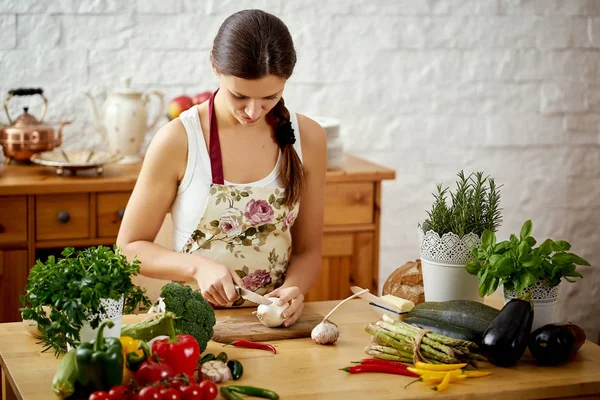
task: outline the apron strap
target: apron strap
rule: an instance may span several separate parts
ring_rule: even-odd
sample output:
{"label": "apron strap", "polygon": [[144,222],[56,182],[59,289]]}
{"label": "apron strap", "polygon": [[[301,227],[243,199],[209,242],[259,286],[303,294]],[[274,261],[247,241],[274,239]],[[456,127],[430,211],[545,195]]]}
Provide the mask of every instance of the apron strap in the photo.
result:
{"label": "apron strap", "polygon": [[217,89],[210,98],[208,106],[209,122],[209,153],[211,164],[212,180],[214,184],[224,184],[224,180],[222,159],[220,143],[216,118],[214,115],[214,98],[219,89]]}

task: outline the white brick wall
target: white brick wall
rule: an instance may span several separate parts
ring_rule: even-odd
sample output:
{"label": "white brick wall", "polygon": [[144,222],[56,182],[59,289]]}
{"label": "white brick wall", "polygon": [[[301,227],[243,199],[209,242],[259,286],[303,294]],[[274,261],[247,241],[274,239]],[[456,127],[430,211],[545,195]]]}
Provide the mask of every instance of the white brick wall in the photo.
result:
{"label": "white brick wall", "polygon": [[[120,75],[132,75],[136,87],[163,90],[167,98],[214,88],[216,83],[209,66],[208,53],[219,24],[232,12],[252,6],[278,14],[289,25],[297,46],[299,63],[286,91],[286,100],[299,112],[337,117],[343,121],[343,135],[348,150],[396,169],[397,179],[383,185],[381,280],[403,262],[418,257],[416,228],[432,201],[431,193],[436,182],[453,185],[456,172],[482,170],[503,184],[504,223],[498,234],[503,237],[519,229],[525,218],[534,220],[534,236],[567,239],[575,251],[599,267],[600,213],[600,0],[369,0],[305,1],[136,0],[0,0],[0,94],[16,86],[43,86],[50,101],[49,118],[76,120],[66,131],[65,147],[103,146],[89,121],[89,113],[83,92],[89,89],[101,99],[105,90],[118,84]],[[600,274],[585,270],[587,282],[568,286],[570,290],[590,293],[570,301],[599,310],[591,299],[600,295]]]}

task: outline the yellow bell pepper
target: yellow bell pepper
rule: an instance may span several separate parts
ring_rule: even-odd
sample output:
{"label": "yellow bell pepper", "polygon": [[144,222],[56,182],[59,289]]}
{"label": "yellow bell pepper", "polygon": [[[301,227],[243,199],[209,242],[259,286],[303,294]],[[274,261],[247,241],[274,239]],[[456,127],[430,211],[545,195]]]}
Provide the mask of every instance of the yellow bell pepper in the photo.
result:
{"label": "yellow bell pepper", "polygon": [[419,369],[437,371],[446,371],[464,368],[467,364],[466,363],[454,364],[430,364],[422,362],[415,362],[415,367]]}
{"label": "yellow bell pepper", "polygon": [[134,353],[138,356],[143,357],[144,353],[142,349],[139,349],[140,341],[128,336],[123,336],[118,339],[122,345],[122,351],[124,360],[123,365],[123,374],[122,385],[128,385],[134,377],[135,371],[128,368],[127,363],[127,354]]}

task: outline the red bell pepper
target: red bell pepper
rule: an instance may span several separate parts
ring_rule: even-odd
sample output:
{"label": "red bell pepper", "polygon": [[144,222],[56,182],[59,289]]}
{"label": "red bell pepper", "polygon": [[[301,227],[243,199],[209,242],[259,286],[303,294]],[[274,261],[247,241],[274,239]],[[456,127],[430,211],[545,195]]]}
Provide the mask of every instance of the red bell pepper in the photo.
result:
{"label": "red bell pepper", "polygon": [[156,353],[160,359],[174,370],[175,374],[184,373],[190,378],[192,378],[198,362],[200,354],[200,347],[198,342],[192,335],[186,334],[176,334],[174,326],[173,318],[167,318],[166,323],[167,328],[170,338],[167,338],[155,341],[152,346],[152,353]]}

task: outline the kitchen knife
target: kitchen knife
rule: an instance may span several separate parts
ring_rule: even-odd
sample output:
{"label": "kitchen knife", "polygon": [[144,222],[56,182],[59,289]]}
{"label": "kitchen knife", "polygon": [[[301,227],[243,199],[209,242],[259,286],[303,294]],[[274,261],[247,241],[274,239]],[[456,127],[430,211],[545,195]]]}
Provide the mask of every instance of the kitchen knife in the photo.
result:
{"label": "kitchen knife", "polygon": [[271,305],[272,304],[271,300],[268,299],[263,296],[251,291],[237,285],[235,285],[235,287],[238,292],[243,299],[259,304],[267,305]]}
{"label": "kitchen knife", "polygon": [[[370,293],[371,292],[367,292],[360,295],[359,297],[367,301],[371,306],[376,306],[378,311],[380,311],[380,314],[386,310],[386,309],[391,311],[395,313],[394,315],[391,315],[391,317],[395,317],[401,315],[399,314],[404,314],[397,306]],[[353,286],[350,288],[353,293],[357,293],[364,289],[357,286]]]}

